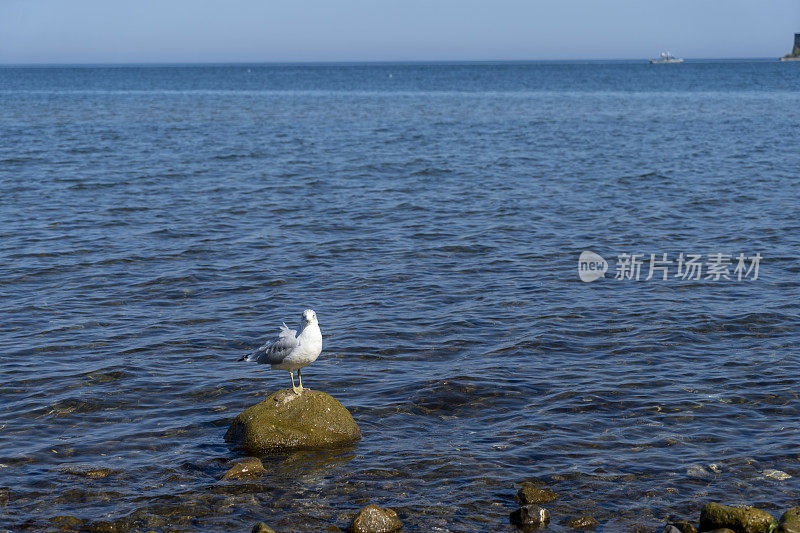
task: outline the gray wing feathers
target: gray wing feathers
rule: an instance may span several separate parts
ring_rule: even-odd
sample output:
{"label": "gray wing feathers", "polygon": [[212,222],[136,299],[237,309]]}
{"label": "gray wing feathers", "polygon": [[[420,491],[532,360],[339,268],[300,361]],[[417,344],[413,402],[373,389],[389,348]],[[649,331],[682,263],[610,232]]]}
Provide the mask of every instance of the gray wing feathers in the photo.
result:
{"label": "gray wing feathers", "polygon": [[296,330],[291,330],[283,324],[278,338],[268,343],[240,359],[246,361],[256,361],[261,364],[277,364],[283,361],[299,343],[296,337]]}

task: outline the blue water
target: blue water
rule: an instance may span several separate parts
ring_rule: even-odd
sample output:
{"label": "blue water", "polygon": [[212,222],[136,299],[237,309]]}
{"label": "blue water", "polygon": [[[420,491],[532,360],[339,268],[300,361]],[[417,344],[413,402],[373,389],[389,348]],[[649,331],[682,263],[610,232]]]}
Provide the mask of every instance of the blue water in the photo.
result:
{"label": "blue water", "polygon": [[[672,516],[696,521],[705,502],[758,505],[776,515],[795,503],[800,477],[800,318],[800,65],[773,61],[706,62],[654,66],[637,62],[0,68],[0,525],[15,531],[55,528],[70,514],[84,527],[139,531],[246,531],[260,519],[282,532],[346,528],[350,514],[370,501],[397,510],[408,531],[505,531],[520,482],[538,479],[561,497],[549,505],[553,531],[562,531],[567,518],[590,513],[607,532],[659,526]],[[344,449],[265,456],[268,475],[251,482],[219,482],[237,452],[221,438],[235,414],[290,382],[286,373],[234,362],[276,332],[282,320],[294,326],[306,306],[317,310],[325,351],[304,373],[304,385],[329,392],[349,408],[363,431],[363,441]],[[649,254],[733,255],[729,279],[647,278]],[[589,249],[610,262],[606,278],[585,284],[578,276],[578,256]],[[640,281],[614,279],[620,253],[646,256]],[[758,275],[736,280],[733,271],[738,254],[761,255]],[[793,476],[782,481],[764,474],[771,468]]]}

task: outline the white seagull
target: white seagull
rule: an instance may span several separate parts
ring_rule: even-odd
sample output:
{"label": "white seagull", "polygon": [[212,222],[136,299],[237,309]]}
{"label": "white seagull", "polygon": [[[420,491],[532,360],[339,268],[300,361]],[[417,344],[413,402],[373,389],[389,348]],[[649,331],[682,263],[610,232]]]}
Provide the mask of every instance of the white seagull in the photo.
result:
{"label": "white seagull", "polygon": [[[306,309],[302,315],[302,321],[299,336],[296,330],[291,330],[283,323],[279,336],[275,339],[268,342],[256,350],[241,357],[239,361],[255,361],[260,364],[270,364],[272,369],[277,369],[289,371],[292,382],[292,389],[295,394],[301,394],[303,390],[300,369],[315,361],[321,352],[322,348],[322,335],[317,320],[316,313],[310,309]],[[293,370],[297,370],[300,383],[299,388],[294,385]]]}

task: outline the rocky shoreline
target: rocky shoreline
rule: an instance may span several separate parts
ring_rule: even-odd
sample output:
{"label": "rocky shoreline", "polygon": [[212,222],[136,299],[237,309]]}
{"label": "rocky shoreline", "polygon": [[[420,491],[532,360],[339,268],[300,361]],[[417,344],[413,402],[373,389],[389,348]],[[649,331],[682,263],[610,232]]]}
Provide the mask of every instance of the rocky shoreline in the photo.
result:
{"label": "rocky shoreline", "polygon": [[[515,493],[498,494],[498,499],[490,507],[506,508],[506,522],[494,512],[486,521],[486,530],[507,531],[622,531],[614,526],[609,529],[609,513],[598,513],[598,508],[581,510],[562,487],[558,492],[550,488],[545,481],[534,479],[520,483]],[[738,507],[711,501],[702,506],[698,515],[666,516],[660,526],[633,525],[623,530],[639,533],[800,533],[800,507],[794,507],[774,515],[756,507]],[[213,515],[196,514],[197,509],[190,504],[182,505],[177,502],[167,515],[156,515],[142,511],[114,520],[88,520],[70,516],[51,517],[51,530],[66,532],[88,531],[94,533],[139,532],[183,530],[202,530],[202,523]],[[417,532],[419,520],[427,512],[421,507],[416,514],[414,507],[404,506],[394,509],[363,502],[360,509],[352,507],[329,513],[329,518],[319,517],[324,527],[298,523],[288,526],[290,531],[314,531],[372,533],[386,533],[403,530],[404,521],[409,529]],[[228,498],[232,506],[245,497],[269,491],[269,485],[264,485],[269,473],[260,457],[239,457],[228,461],[217,474],[216,490],[208,490]],[[286,523],[275,524],[265,515],[244,528],[229,530],[259,533],[279,533],[285,530]],[[438,528],[443,531],[450,530],[446,519]],[[653,517],[643,517],[642,523],[654,523]],[[382,498],[381,505],[392,502]],[[93,470],[84,477],[92,478]],[[453,530],[462,530],[454,524]]]}
{"label": "rocky shoreline", "polygon": [[[668,520],[662,528],[635,528],[638,533],[800,533],[800,506],[793,507],[784,512],[777,520],[769,513],[754,507],[744,506],[729,506],[711,501],[703,506],[697,523],[687,520]],[[509,522],[520,530],[527,532],[539,530],[547,527],[552,520],[550,511],[540,505],[557,500],[559,495],[526,482],[517,494],[517,499],[521,506],[509,514]],[[574,530],[594,530],[602,524],[593,517],[586,514],[576,517],[562,517],[560,524]]]}
{"label": "rocky shoreline", "polygon": [[[270,490],[264,483],[269,473],[263,462],[276,453],[293,453],[299,450],[322,450],[351,444],[361,438],[360,429],[347,409],[330,395],[309,389],[298,395],[288,389],[270,395],[261,402],[246,409],[233,420],[225,436],[226,441],[245,455],[224,461],[224,470],[216,474],[216,484],[208,491],[227,497],[226,509],[234,508],[238,497],[252,497]],[[609,514],[599,513],[600,507],[586,508],[577,500],[563,495],[565,488],[547,485],[563,478],[556,475],[548,481],[532,479],[520,482],[515,495],[511,493],[489,504],[499,510],[506,509],[508,520],[504,525],[496,513],[486,519],[487,529],[531,532],[553,530],[592,531],[608,527]],[[694,520],[665,518],[662,527],[632,526],[637,533],[800,533],[800,507],[789,508],[777,519],[770,513],[754,507],[734,507],[715,502],[705,503]],[[192,506],[177,503],[166,517],[138,511],[120,519],[93,521],[70,516],[51,517],[50,523],[54,530],[67,532],[89,531],[99,533],[167,531],[185,526],[190,530],[204,519],[192,513]],[[404,519],[414,531],[414,507],[380,507],[369,500],[359,499],[360,510],[342,510],[337,512],[335,521],[326,523],[325,532],[388,533],[402,530]],[[104,479],[114,473],[108,468],[86,469],[71,467],[62,469],[65,475],[89,479]],[[277,533],[266,516],[252,526],[251,533]],[[792,476],[784,472],[768,469],[761,472],[765,478],[782,481]],[[708,473],[701,466],[686,471],[691,478]],[[318,530],[298,524],[289,528],[294,531]],[[448,521],[444,520],[439,529],[448,530]],[[716,473],[720,467],[714,463],[708,467]],[[625,484],[624,475],[618,482]],[[646,521],[653,524],[651,515]]]}

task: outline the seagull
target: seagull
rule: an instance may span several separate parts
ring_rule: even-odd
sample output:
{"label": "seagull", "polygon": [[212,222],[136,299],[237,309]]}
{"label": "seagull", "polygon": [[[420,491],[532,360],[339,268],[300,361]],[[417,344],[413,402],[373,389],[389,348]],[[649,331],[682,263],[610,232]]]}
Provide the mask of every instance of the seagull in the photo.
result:
{"label": "seagull", "polygon": [[[322,336],[315,311],[307,308],[302,314],[302,321],[299,336],[296,330],[291,330],[283,323],[278,337],[268,342],[256,350],[241,357],[239,361],[256,362],[260,364],[270,364],[272,369],[277,369],[289,371],[292,382],[292,391],[298,395],[302,393],[303,389],[300,369],[315,361],[321,352],[322,348]],[[300,386],[296,388],[293,377],[293,370],[297,370]]]}

